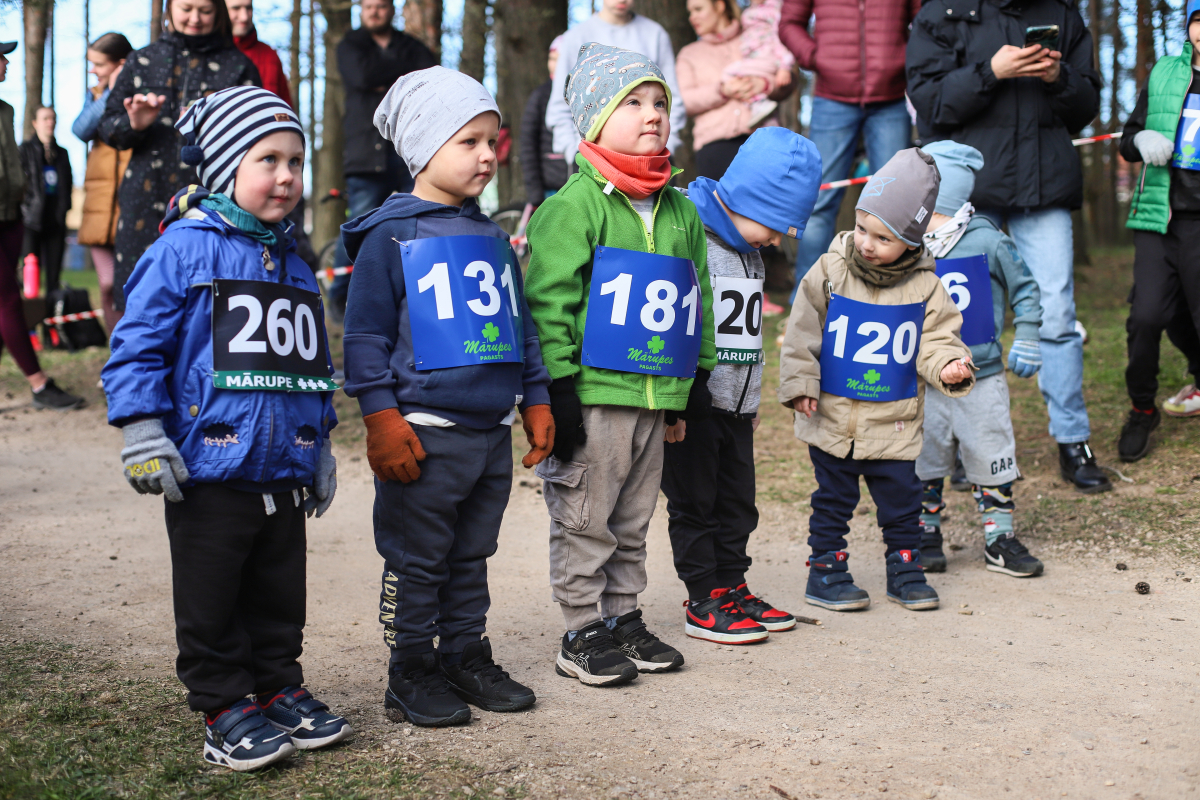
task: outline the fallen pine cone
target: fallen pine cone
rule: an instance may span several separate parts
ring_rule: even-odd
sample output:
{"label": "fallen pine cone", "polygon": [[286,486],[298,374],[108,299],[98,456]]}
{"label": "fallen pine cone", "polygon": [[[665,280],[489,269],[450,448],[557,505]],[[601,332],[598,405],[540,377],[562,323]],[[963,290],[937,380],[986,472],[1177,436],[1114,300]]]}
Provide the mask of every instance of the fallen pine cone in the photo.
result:
{"label": "fallen pine cone", "polygon": [[1145,595],[1150,593],[1150,585],[1146,582],[1143,581],[1136,584],[1135,588],[1137,593]]}
{"label": "fallen pine cone", "polygon": [[1117,571],[1124,571],[1128,569],[1127,564],[1120,562],[1118,562],[1115,567]]}

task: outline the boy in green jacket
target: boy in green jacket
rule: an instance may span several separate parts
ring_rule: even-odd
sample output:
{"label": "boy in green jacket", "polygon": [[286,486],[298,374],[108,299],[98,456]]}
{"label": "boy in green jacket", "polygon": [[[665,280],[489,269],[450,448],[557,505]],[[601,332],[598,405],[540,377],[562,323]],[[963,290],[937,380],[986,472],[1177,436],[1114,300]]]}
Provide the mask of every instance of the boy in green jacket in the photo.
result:
{"label": "boy in green jacket", "polygon": [[531,257],[525,292],[552,381],[550,392],[557,439],[551,456],[537,468],[551,520],[550,567],[553,596],[565,615],[566,629],[555,671],[590,685],[618,685],[634,680],[640,672],[664,672],[680,667],[684,656],[647,630],[636,598],[646,587],[645,538],[660,487],[665,424],[712,413],[707,381],[716,361],[704,228],[694,206],[680,193],[666,188],[673,174],[667,148],[671,95],[660,69],[642,54],[588,42],[563,91],[583,141],[576,162],[580,171],[538,209],[527,228]]}

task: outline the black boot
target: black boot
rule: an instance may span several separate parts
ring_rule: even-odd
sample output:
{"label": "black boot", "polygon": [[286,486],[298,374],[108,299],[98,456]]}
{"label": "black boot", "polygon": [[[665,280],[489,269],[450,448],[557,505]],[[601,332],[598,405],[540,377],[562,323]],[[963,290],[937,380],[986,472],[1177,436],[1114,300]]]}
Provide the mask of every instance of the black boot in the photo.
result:
{"label": "black boot", "polygon": [[947,560],[943,550],[943,538],[938,525],[922,524],[922,532],[920,549],[922,564],[926,572],[946,572]]}
{"label": "black boot", "polygon": [[1060,466],[1061,474],[1064,480],[1073,483],[1079,492],[1087,494],[1101,493],[1112,489],[1112,483],[1097,464],[1094,455],[1087,442],[1067,444],[1059,443]]}
{"label": "black boot", "polygon": [[1135,408],[1130,410],[1127,420],[1123,427],[1118,444],[1118,452],[1120,460],[1124,462],[1133,462],[1141,459],[1147,454],[1151,446],[1151,432],[1157,428],[1161,421],[1161,414],[1156,407],[1150,412],[1145,412]]}
{"label": "black boot", "polygon": [[385,714],[392,722],[401,722],[406,719],[416,725],[427,727],[439,727],[468,723],[471,717],[470,708],[451,691],[451,687],[439,668],[438,657],[434,652],[408,656],[402,664],[393,664],[390,671],[388,687],[385,693]]}
{"label": "black boot", "polygon": [[463,700],[486,710],[496,712],[518,711],[532,705],[536,699],[534,692],[509,677],[508,673],[493,661],[490,640],[486,636],[480,641],[466,645],[459,664],[448,664],[443,660],[441,667],[454,692]]}

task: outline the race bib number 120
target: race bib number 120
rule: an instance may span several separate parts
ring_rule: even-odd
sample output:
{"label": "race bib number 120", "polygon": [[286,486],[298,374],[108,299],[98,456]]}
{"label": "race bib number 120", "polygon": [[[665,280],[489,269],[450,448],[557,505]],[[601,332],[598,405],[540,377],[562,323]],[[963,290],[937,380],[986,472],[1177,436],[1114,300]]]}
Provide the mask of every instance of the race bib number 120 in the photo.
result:
{"label": "race bib number 120", "polygon": [[217,279],[213,282],[212,341],[213,379],[215,387],[221,389],[271,391],[333,391],[337,388],[330,376],[319,294],[289,285],[262,281]]}
{"label": "race bib number 120", "polygon": [[853,300],[834,294],[828,308],[820,358],[822,392],[857,400],[885,402],[915,397],[918,390],[917,360],[925,311],[925,303],[902,305],[877,305]]}

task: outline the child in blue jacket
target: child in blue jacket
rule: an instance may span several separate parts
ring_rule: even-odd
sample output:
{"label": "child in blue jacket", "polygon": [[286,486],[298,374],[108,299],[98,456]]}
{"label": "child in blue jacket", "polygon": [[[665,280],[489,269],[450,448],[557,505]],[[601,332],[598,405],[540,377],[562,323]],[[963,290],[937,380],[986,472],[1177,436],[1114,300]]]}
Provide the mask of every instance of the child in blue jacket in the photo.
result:
{"label": "child in blue jacket", "polygon": [[189,707],[206,714],[205,760],[240,771],[259,768],[300,750],[325,746],[349,736],[350,725],[302,688],[301,652],[305,614],[306,514],[323,515],[332,501],[337,483],[328,432],[336,425],[322,305],[312,272],[297,256],[284,219],[302,196],[303,131],[294,111],[274,95],[255,87],[237,87],[215,93],[195,103],[176,125],[188,142],[181,157],[197,166],[203,186],[191,186],[174,196],[162,225],[163,236],[142,256],[126,286],[126,313],[112,336],[112,354],[102,373],[111,424],[122,429],[126,445],[121,454],[127,479],[139,493],[165,494],[167,528],[171,548],[179,678],[187,686]]}
{"label": "child in blue jacket", "polygon": [[355,267],[345,317],[346,394],[358,399],[367,429],[367,456],[376,478],[375,543],[384,560],[379,616],[391,655],[384,710],[389,718],[431,727],[469,722],[468,702],[491,711],[517,711],[535,703],[534,692],[513,680],[493,661],[490,641],[484,635],[489,598],[486,560],[495,553],[512,480],[511,424],[518,408],[532,448],[522,461],[527,468],[544,461],[554,443],[547,374],[523,292],[520,269],[505,232],[480,211],[476,199],[495,173],[500,110],[481,84],[454,70],[434,67],[405,75],[393,85],[375,113],[375,125],[405,161],[416,181],[412,194],[394,194],[380,208],[343,225],[343,240]]}

